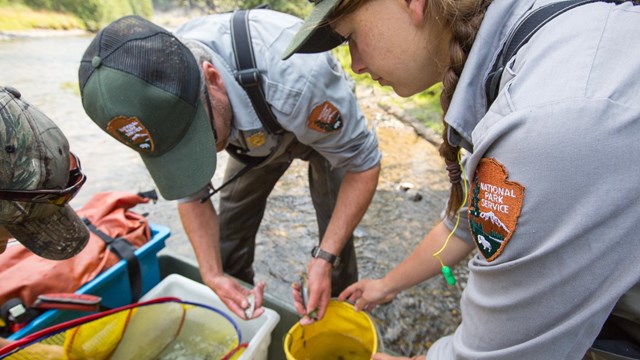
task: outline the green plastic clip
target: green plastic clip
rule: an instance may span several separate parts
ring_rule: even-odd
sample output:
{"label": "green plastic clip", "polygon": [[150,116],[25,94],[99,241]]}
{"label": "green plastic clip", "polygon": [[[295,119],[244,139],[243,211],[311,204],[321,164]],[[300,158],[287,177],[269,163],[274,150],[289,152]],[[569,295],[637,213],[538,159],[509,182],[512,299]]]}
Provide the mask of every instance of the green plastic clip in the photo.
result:
{"label": "green plastic clip", "polygon": [[452,286],[456,284],[456,280],[451,269],[447,266],[443,266],[442,269],[442,273],[448,284]]}

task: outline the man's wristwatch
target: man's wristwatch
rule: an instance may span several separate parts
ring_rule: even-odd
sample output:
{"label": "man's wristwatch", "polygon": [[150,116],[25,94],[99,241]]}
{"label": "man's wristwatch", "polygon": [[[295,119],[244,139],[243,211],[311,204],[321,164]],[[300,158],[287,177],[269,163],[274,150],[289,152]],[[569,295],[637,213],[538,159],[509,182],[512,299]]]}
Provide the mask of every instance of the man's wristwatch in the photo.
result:
{"label": "man's wristwatch", "polygon": [[321,249],[320,248],[319,246],[315,246],[312,250],[311,253],[312,257],[317,258],[323,259],[331,264],[333,268],[337,268],[340,265],[341,261],[340,257],[332,254]]}

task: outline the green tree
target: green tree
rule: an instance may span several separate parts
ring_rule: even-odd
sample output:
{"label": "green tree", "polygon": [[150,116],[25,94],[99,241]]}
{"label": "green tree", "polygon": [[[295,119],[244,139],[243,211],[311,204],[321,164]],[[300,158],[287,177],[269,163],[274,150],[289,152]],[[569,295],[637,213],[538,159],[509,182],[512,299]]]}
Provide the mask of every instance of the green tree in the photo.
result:
{"label": "green tree", "polygon": [[18,1],[33,9],[42,9],[70,13],[75,15],[85,23],[87,29],[95,31],[106,24],[124,15],[135,14],[147,18],[153,16],[153,9],[152,0],[24,0]]}
{"label": "green tree", "polygon": [[[248,9],[256,7],[260,5],[268,5],[271,9],[291,14],[300,17],[306,16],[311,9],[311,5],[308,0],[153,0],[153,4],[157,9],[166,10],[177,7],[180,8],[185,8],[189,10],[198,10],[204,13],[217,13],[231,11],[237,9]],[[33,0],[36,1],[48,1],[46,0]]]}
{"label": "green tree", "polygon": [[480,216],[480,212],[478,204],[479,198],[480,186],[478,181],[477,180],[473,189],[471,200],[471,207],[470,214],[475,217],[479,217]]}
{"label": "green tree", "polygon": [[255,7],[264,4],[268,5],[271,9],[291,14],[302,18],[306,16],[309,12],[312,6],[308,0],[246,0],[238,7],[242,8],[247,9]]}

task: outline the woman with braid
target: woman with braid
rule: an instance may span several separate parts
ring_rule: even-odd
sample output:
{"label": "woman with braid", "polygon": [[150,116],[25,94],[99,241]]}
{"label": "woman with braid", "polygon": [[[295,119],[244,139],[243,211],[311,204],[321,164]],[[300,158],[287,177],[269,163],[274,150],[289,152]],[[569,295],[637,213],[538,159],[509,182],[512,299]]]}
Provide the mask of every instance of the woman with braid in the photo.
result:
{"label": "woman with braid", "polygon": [[[444,272],[448,281],[454,282],[448,269],[473,252],[469,265],[470,274],[461,301],[462,321],[454,333],[436,340],[425,355],[428,360],[453,359],[493,360],[554,359],[577,359],[616,351],[630,358],[637,358],[640,267],[640,185],[637,161],[640,147],[640,7],[632,2],[595,1],[569,9],[540,28],[508,61],[501,75],[493,82],[497,89],[495,99],[488,100],[487,79],[512,26],[532,12],[557,0],[316,0],[312,11],[283,56],[327,50],[347,41],[355,73],[368,73],[383,86],[390,86],[399,96],[411,96],[441,81],[444,130],[440,151],[453,186],[442,221],[433,228],[407,258],[381,279],[364,279],[343,290],[339,299],[353,301],[357,309],[368,309],[391,300],[401,291]],[[305,314],[298,292],[294,291],[298,313]],[[385,354],[375,354],[377,360],[395,358]],[[307,324],[314,320],[304,316],[300,323]]]}

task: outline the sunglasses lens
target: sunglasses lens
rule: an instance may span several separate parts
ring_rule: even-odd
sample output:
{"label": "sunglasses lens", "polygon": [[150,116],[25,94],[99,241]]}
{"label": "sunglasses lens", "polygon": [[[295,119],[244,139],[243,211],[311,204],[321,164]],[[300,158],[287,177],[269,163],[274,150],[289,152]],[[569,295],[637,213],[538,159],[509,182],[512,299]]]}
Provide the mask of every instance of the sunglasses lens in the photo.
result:
{"label": "sunglasses lens", "polygon": [[64,198],[64,202],[61,204],[66,204],[74,198],[79,191],[86,180],[86,176],[79,171],[73,171],[70,173],[69,186],[65,191],[67,193],[61,194],[61,198]]}
{"label": "sunglasses lens", "polygon": [[70,153],[70,166],[68,183],[66,188],[61,190],[0,190],[0,200],[27,202],[36,203],[43,203],[62,206],[74,198],[86,180],[86,176],[81,172],[80,161],[73,153]]}
{"label": "sunglasses lens", "polygon": [[74,154],[70,152],[70,165],[69,178],[67,188],[61,191],[59,198],[54,201],[58,205],[63,205],[67,203],[72,200],[79,191],[82,186],[86,180],[86,176],[81,172],[81,166],[79,158]]}
{"label": "sunglasses lens", "polygon": [[215,143],[219,142],[218,141],[218,138],[216,130],[215,124],[212,107],[211,104],[211,99],[207,90],[205,86],[204,95],[205,93],[205,99],[207,107],[207,111],[209,118],[214,138]]}

